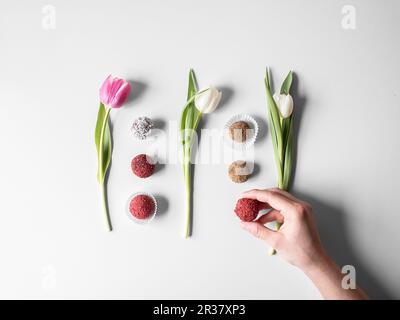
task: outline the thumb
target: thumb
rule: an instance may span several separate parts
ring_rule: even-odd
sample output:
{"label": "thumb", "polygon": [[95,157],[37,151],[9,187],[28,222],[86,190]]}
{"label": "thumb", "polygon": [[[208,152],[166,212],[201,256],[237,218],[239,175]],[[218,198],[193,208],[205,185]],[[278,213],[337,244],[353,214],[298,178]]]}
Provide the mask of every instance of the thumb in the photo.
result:
{"label": "thumb", "polygon": [[277,243],[279,238],[281,235],[277,232],[270,229],[258,222],[242,222],[244,221],[240,222],[240,226],[245,230],[249,232],[254,236],[267,242],[271,247],[276,248]]}

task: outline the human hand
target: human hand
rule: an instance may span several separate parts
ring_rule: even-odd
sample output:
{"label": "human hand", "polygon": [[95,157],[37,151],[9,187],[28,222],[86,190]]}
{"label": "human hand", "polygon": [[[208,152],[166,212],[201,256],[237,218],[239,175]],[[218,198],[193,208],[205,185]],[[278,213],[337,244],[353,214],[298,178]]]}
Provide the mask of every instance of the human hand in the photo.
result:
{"label": "human hand", "polygon": [[[300,268],[311,280],[316,286],[325,299],[369,299],[360,287],[350,290],[342,287],[342,282],[343,276],[339,268],[329,257],[326,253],[321,242],[313,216],[311,206],[307,203],[280,189],[268,189],[266,190],[251,190],[242,194],[242,198],[255,199],[265,204],[261,208],[270,209],[269,213],[262,216],[254,222],[241,222],[241,226],[257,237],[265,241],[272,247],[276,249],[278,254],[290,263]],[[277,231],[272,230],[264,226],[266,223],[276,221],[282,224],[281,228]]]}
{"label": "human hand", "polygon": [[[241,222],[241,226],[255,236],[263,240],[277,250],[278,254],[290,263],[305,271],[319,263],[326,258],[326,254],[321,242],[313,216],[311,206],[307,203],[294,197],[289,193],[280,189],[275,188],[264,190],[251,190],[242,194],[240,198],[245,198],[256,199],[266,205],[264,207],[271,210],[254,222]],[[272,230],[264,226],[266,223],[276,221],[282,224],[281,228],[277,231]]]}

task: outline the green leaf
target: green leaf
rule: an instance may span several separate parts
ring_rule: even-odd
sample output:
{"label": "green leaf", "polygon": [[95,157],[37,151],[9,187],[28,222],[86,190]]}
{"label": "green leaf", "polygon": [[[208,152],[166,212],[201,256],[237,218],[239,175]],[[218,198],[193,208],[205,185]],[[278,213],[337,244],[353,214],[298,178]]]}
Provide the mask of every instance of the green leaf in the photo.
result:
{"label": "green leaf", "polygon": [[282,127],[283,147],[285,148],[286,145],[288,140],[289,132],[292,121],[293,114],[291,116],[287,118],[282,120]]}
{"label": "green leaf", "polygon": [[285,154],[284,169],[283,182],[282,189],[287,190],[288,190],[290,182],[292,170],[293,160],[292,155],[293,133],[293,124],[292,117],[290,117],[290,121],[289,125],[287,141],[285,148]]}
{"label": "green leaf", "polygon": [[108,121],[108,117],[107,119],[106,126],[104,134],[103,149],[103,160],[101,176],[103,182],[105,177],[111,161],[112,155],[112,148],[111,135],[109,126]]}
{"label": "green leaf", "polygon": [[[195,119],[197,110],[193,104],[190,104],[186,115],[185,128],[185,137],[184,142],[187,149],[187,153],[190,153],[190,148],[192,147],[193,139],[193,137],[195,133],[196,128],[194,128],[195,124]],[[190,154],[186,155],[190,156]]]}
{"label": "green leaf", "polygon": [[180,131],[181,131],[182,143],[184,143],[185,137],[184,138],[185,130],[185,126],[186,122],[187,114],[190,108],[190,105],[187,105],[184,109],[181,116]]}
{"label": "green leaf", "polygon": [[[292,146],[292,138],[293,114],[287,118],[282,120],[282,130],[284,154],[283,169],[284,174],[283,183],[283,188],[287,190],[291,174],[292,160],[291,150]],[[289,94],[293,78],[293,74],[291,70],[285,79],[282,84],[281,89],[281,94]]]}
{"label": "green leaf", "polygon": [[[196,130],[202,114],[198,110],[195,106],[194,101],[192,101],[186,105],[182,113],[180,129],[181,129],[182,143],[187,147],[183,150],[186,152],[190,152],[189,148],[192,141],[193,135]],[[189,73],[188,90],[187,101],[193,100],[197,92],[197,86],[193,70],[191,69]]]}
{"label": "green leaf", "polygon": [[193,127],[196,109],[192,103],[188,106],[188,110],[186,115],[185,124],[185,129],[193,129]]}
{"label": "green leaf", "polygon": [[265,84],[267,96],[268,107],[271,113],[271,123],[275,129],[278,149],[279,148],[281,148],[282,144],[282,133],[281,128],[280,117],[278,109],[271,93],[269,78],[268,71],[266,73],[265,80]]}
{"label": "green leaf", "polygon": [[100,183],[104,182],[104,179],[111,161],[112,154],[112,150],[111,135],[108,120],[110,109],[106,109],[101,102],[99,109],[96,125],[95,132],[95,141],[98,158],[98,165],[97,178]]}
{"label": "green leaf", "polygon": [[[290,128],[292,120],[291,121],[292,116],[289,116],[291,117],[282,120],[282,128],[283,142],[283,146],[285,149],[288,139],[288,132]],[[290,71],[283,82],[281,86],[280,94],[289,94],[293,78],[293,74],[292,71]]]}
{"label": "green leaf", "polygon": [[198,90],[197,89],[196,79],[195,78],[193,69],[190,69],[189,74],[189,80],[188,91],[187,100],[189,100],[196,94]]}
{"label": "green leaf", "polygon": [[100,103],[97,119],[95,130],[95,141],[96,149],[97,153],[99,153],[100,135],[104,117],[106,112],[103,103]]}
{"label": "green leaf", "polygon": [[[201,114],[195,106],[195,104],[193,100],[189,105],[189,109],[186,116],[187,117],[185,125],[185,128],[188,129],[196,130],[201,116]],[[191,68],[189,74],[188,94],[187,99],[189,100],[195,96],[198,91],[196,81],[193,70]]]}
{"label": "green leaf", "polygon": [[292,82],[293,77],[292,72],[293,71],[290,71],[282,84],[280,92],[282,94],[289,94],[290,89]]}
{"label": "green leaf", "polygon": [[[194,118],[192,107],[194,104],[192,101],[191,103],[187,104],[184,109],[181,116],[181,120],[180,127],[182,135],[183,135],[185,129],[190,128],[192,128],[192,124],[188,123],[187,119],[189,116],[191,120],[192,119]],[[197,92],[197,88],[196,81],[194,75],[194,73],[192,69],[190,69],[189,76],[187,101],[188,101],[194,97]]]}
{"label": "green leaf", "polygon": [[279,112],[274,99],[271,93],[270,83],[269,78],[268,69],[265,76],[265,84],[267,96],[267,100],[269,113],[268,112],[269,117],[270,131],[273,143],[274,152],[274,156],[278,173],[278,183],[279,187],[282,183],[283,177],[283,160],[284,156],[283,151],[283,141],[281,124]]}
{"label": "green leaf", "polygon": [[269,109],[268,112],[269,122],[271,126],[270,130],[272,141],[274,153],[274,157],[278,174],[278,178],[279,184],[282,180],[282,174],[283,170],[281,162],[279,156],[279,149],[277,143],[277,134],[275,128],[273,120],[272,122],[272,117],[271,112]]}

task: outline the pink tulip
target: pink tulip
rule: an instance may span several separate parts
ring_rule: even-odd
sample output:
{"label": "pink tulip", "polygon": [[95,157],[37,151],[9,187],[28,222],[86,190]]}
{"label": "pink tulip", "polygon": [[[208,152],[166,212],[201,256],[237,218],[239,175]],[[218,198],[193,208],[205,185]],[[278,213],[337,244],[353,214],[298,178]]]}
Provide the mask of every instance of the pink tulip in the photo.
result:
{"label": "pink tulip", "polygon": [[100,89],[100,100],[105,106],[113,108],[120,108],[126,101],[129,95],[131,90],[131,86],[129,82],[123,79],[112,77],[110,74],[103,83]]}

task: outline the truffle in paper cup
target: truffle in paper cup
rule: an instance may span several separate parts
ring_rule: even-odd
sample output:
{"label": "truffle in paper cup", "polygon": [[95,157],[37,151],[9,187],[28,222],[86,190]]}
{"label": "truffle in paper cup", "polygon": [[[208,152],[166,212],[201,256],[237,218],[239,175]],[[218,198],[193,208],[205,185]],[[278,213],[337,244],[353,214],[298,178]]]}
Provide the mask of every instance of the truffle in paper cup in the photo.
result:
{"label": "truffle in paper cup", "polygon": [[[157,203],[155,198],[152,194],[144,192],[139,192],[130,196],[126,204],[126,213],[130,219],[136,223],[141,224],[147,224],[151,222],[154,218],[157,213]],[[139,196],[145,196],[149,198],[153,202],[154,206],[154,207],[151,213],[148,217],[144,218],[139,218],[135,216],[134,215],[131,211],[131,203],[134,198],[138,197]]]}
{"label": "truffle in paper cup", "polygon": [[[252,117],[246,114],[239,114],[232,117],[225,125],[223,134],[225,143],[232,148],[239,149],[247,149],[252,146],[255,142],[257,137],[259,128],[256,120]],[[234,123],[243,122],[247,124],[249,128],[246,131],[246,137],[243,142],[239,142],[234,140],[230,133],[231,127]]]}

